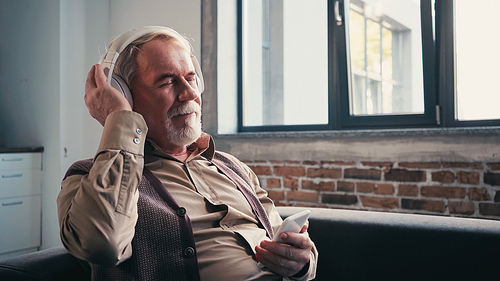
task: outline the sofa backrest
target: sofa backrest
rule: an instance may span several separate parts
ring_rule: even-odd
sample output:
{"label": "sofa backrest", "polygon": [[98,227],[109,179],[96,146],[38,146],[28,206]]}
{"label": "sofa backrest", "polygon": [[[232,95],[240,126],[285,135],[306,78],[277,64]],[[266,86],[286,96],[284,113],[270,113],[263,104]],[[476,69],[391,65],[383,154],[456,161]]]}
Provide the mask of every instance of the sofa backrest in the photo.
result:
{"label": "sofa backrest", "polygon": [[[316,280],[324,281],[355,280],[485,280],[500,280],[500,221],[444,217],[421,215],[311,208],[309,233],[319,252],[318,272]],[[90,280],[90,275],[77,259],[72,256],[62,247],[56,247],[6,260],[0,262],[0,280],[19,281],[79,281]],[[284,217],[297,213],[304,208],[292,207],[278,207],[280,214]]]}
{"label": "sofa backrest", "polygon": [[[310,220],[309,234],[319,251],[318,271],[316,280],[500,280],[500,221],[407,214],[313,208]],[[295,207],[278,207],[279,212],[285,217],[300,211]]]}

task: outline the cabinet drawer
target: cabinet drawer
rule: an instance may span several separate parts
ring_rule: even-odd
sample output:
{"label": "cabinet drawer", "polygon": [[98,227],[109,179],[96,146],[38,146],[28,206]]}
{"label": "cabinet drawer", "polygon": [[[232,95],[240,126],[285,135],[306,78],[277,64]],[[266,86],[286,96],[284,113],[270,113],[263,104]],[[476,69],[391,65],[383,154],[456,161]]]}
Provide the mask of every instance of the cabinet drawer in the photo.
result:
{"label": "cabinet drawer", "polygon": [[30,195],[41,194],[41,170],[11,170],[9,171],[0,171],[0,198],[5,198],[19,196],[25,196]]}
{"label": "cabinet drawer", "polygon": [[36,169],[40,170],[42,161],[42,153],[0,153],[0,170],[7,170],[30,169]]}
{"label": "cabinet drawer", "polygon": [[29,248],[41,246],[41,196],[26,196],[7,199],[0,199],[0,253],[4,253]]}

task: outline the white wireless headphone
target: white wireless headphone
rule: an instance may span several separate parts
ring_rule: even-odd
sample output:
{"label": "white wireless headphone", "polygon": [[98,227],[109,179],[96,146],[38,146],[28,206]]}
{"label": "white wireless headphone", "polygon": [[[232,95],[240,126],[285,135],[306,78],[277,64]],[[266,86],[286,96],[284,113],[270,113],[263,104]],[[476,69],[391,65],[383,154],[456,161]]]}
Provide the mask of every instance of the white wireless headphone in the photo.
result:
{"label": "white wireless headphone", "polygon": [[[170,28],[159,26],[146,26],[141,28],[131,30],[121,35],[112,42],[106,54],[101,59],[99,63],[101,64],[103,68],[109,68],[108,79],[108,83],[123,94],[129,102],[133,109],[133,99],[129,87],[122,78],[116,75],[113,75],[113,70],[119,54],[131,43],[137,39],[149,33],[163,30],[171,34],[175,34],[180,38],[184,38],[174,30]],[[201,68],[196,58],[193,54],[191,57],[195,69],[197,86],[200,94],[204,91],[204,83]]]}

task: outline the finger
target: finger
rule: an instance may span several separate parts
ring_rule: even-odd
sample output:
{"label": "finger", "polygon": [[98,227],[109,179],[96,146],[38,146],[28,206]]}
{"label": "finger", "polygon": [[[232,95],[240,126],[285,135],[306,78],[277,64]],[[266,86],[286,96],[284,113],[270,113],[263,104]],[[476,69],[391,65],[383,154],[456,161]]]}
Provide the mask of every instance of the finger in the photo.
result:
{"label": "finger", "polygon": [[309,226],[309,222],[308,219],[302,228],[299,233],[303,233],[307,231]]}
{"label": "finger", "polygon": [[285,244],[293,245],[295,247],[303,249],[311,249],[313,245],[313,243],[309,236],[308,232],[298,233],[289,232],[285,232],[280,235],[280,237]]}
{"label": "finger", "polygon": [[294,274],[299,271],[303,267],[295,261],[290,260],[282,257],[271,252],[259,246],[256,246],[256,259],[261,263],[274,272],[282,276],[290,276]]}
{"label": "finger", "polygon": [[105,84],[103,83],[107,83],[107,78],[101,65],[100,64],[96,64],[95,75],[96,85],[98,86],[102,86]]}
{"label": "finger", "polygon": [[103,70],[106,77],[108,77],[109,72],[109,68],[107,67],[106,66]]}
{"label": "finger", "polygon": [[90,87],[91,88],[96,88],[96,85],[94,77],[95,75],[95,65],[93,65],[87,76],[86,83],[86,88]]}
{"label": "finger", "polygon": [[287,260],[298,262],[304,262],[308,261],[310,249],[306,248],[307,249],[298,248],[294,246],[286,244],[273,242],[269,241],[263,241],[260,243],[260,247],[273,254]]}

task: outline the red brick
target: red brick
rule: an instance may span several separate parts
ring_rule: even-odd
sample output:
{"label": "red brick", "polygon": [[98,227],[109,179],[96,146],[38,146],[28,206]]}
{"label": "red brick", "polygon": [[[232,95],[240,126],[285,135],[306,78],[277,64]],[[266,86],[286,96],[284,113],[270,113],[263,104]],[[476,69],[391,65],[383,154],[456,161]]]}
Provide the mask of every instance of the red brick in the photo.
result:
{"label": "red brick", "polygon": [[483,164],[480,162],[443,162],[442,164],[444,168],[456,168],[475,169],[479,169],[477,170],[483,169]]}
{"label": "red brick", "polygon": [[438,172],[433,172],[432,175],[432,181],[448,183],[453,183],[455,180],[455,174],[449,171],[440,171]]}
{"label": "red brick", "polygon": [[366,193],[370,193],[375,191],[375,184],[373,183],[359,182],[355,185],[357,185],[357,192]]}
{"label": "red brick", "polygon": [[487,216],[500,216],[500,204],[488,203],[479,203],[479,208],[480,214]]}
{"label": "red brick", "polygon": [[321,161],[320,164],[323,165],[343,165],[341,166],[350,165],[355,165],[356,163],[352,161],[347,162],[345,161]]}
{"label": "red brick", "polygon": [[470,184],[479,184],[479,173],[477,172],[471,172],[459,171],[457,174],[457,180],[459,183]]}
{"label": "red brick", "polygon": [[297,165],[301,163],[300,161],[295,161],[287,160],[286,159],[285,164],[288,164]]}
{"label": "red brick", "polygon": [[398,190],[398,195],[401,196],[418,196],[418,186],[414,185],[399,185]]}
{"label": "red brick", "polygon": [[319,162],[317,161],[303,161],[303,165],[319,165]]}
{"label": "red brick", "polygon": [[255,160],[252,162],[257,163],[267,163],[267,160]]}
{"label": "red brick", "polygon": [[323,194],[322,197],[322,203],[329,204],[346,205],[350,205],[357,204],[358,200],[356,196],[352,195],[348,195],[328,194]]}
{"label": "red brick", "polygon": [[422,210],[434,212],[444,212],[445,205],[443,201],[424,200],[410,199],[402,198],[401,201],[401,206],[403,209],[418,210]]}
{"label": "red brick", "polygon": [[350,192],[354,192],[354,183],[352,182],[347,182],[339,181],[337,184],[337,190],[340,191]]}
{"label": "red brick", "polygon": [[279,201],[284,200],[284,191],[281,191],[267,190],[269,198],[270,198],[274,201]]}
{"label": "red brick", "polygon": [[425,181],[426,179],[425,173],[422,171],[410,171],[403,169],[390,169],[389,171],[385,172],[385,180],[388,181],[407,181],[414,182]]}
{"label": "red brick", "polygon": [[320,182],[317,184],[312,181],[303,180],[302,183],[302,188],[304,189],[308,189],[320,191],[335,191],[335,182]]}
{"label": "red brick", "polygon": [[267,178],[266,182],[267,184],[267,188],[277,188],[281,187],[281,180],[277,178]]}
{"label": "red brick", "polygon": [[393,185],[391,184],[377,184],[375,188],[375,194],[388,195],[393,195],[395,190]]}
{"label": "red brick", "polygon": [[441,164],[438,162],[403,162],[398,164],[399,167],[413,168],[432,169],[437,169],[441,168]]}
{"label": "red brick", "polygon": [[284,161],[273,160],[269,160],[270,163],[273,164],[284,164]]}
{"label": "red brick", "polygon": [[269,166],[249,166],[250,169],[257,175],[270,175],[272,174],[271,169]]}
{"label": "red brick", "polygon": [[391,209],[398,208],[399,206],[399,202],[398,198],[378,197],[374,197],[360,196],[361,201],[364,207],[370,207],[382,209]]}
{"label": "red brick", "polygon": [[305,168],[303,167],[299,167],[281,166],[275,166],[274,168],[274,172],[276,176],[293,176],[298,177],[305,176]]}
{"label": "red brick", "polygon": [[283,177],[283,186],[287,188],[291,188],[293,190],[297,190],[298,188],[298,180],[297,178]]}
{"label": "red brick", "polygon": [[286,196],[287,200],[294,201],[317,202],[318,202],[319,196],[320,195],[316,192],[312,192],[292,191],[288,191],[287,193],[286,191]]}
{"label": "red brick", "polygon": [[488,189],[484,188],[469,188],[469,191],[468,196],[470,200],[477,201],[484,201],[491,200],[491,197],[489,193],[488,194]]}
{"label": "red brick", "polygon": [[451,214],[474,215],[475,211],[475,204],[470,202],[449,202],[448,205],[449,210]]}
{"label": "red brick", "polygon": [[360,179],[375,180],[380,180],[381,178],[381,172],[380,170],[370,169],[362,169],[350,168],[344,170],[344,178]]}
{"label": "red brick", "polygon": [[491,170],[500,170],[500,163],[487,163],[487,165],[489,165]]}
{"label": "red brick", "polygon": [[314,177],[329,178],[333,178],[337,179],[342,177],[342,173],[341,169],[318,168],[308,168],[307,171],[307,176],[312,178]]}
{"label": "red brick", "polygon": [[394,164],[393,162],[369,162],[361,161],[362,165],[367,166],[371,166],[383,168],[392,168]]}
{"label": "red brick", "polygon": [[454,187],[432,186],[424,186],[422,187],[421,188],[421,195],[427,197],[434,197],[455,198],[464,198],[466,194],[466,189],[464,188],[458,187]]}

